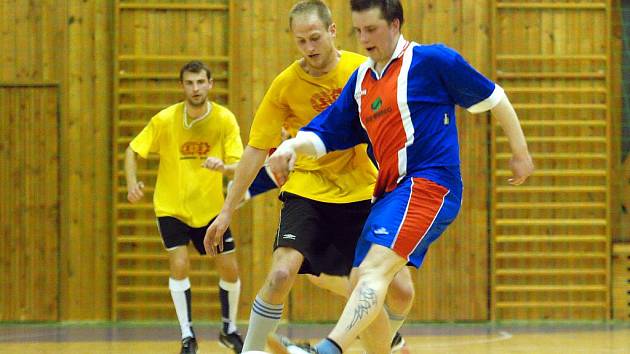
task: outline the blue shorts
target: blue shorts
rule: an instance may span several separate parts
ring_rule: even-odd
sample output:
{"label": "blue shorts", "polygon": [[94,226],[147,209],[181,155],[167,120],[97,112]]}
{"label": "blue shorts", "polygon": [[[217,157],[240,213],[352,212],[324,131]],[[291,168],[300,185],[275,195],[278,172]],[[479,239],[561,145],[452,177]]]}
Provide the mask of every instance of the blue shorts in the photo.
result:
{"label": "blue shorts", "polygon": [[364,226],[362,233],[357,245],[353,266],[358,267],[366,256],[372,244],[377,244],[391,249],[399,255],[407,260],[409,265],[420,267],[430,244],[440,236],[457,215],[461,206],[461,198],[452,193],[445,187],[424,178],[409,177],[401,182],[394,190],[386,194],[374,204]]}

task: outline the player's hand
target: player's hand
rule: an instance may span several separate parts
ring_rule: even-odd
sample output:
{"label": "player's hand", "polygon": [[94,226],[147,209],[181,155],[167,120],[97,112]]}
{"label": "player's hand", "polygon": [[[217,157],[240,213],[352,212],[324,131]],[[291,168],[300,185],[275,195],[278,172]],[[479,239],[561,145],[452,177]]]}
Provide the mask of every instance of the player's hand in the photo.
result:
{"label": "player's hand", "polygon": [[221,212],[210,225],[207,230],[203,241],[205,250],[208,255],[214,256],[218,254],[218,252],[223,251],[224,246],[223,241],[223,236],[227,229],[229,225],[231,220],[231,216],[223,212]]}
{"label": "player's hand", "polygon": [[276,182],[281,186],[287,181],[289,173],[294,167],[297,155],[291,143],[291,139],[283,142],[269,158],[267,164],[274,176]]}
{"label": "player's hand", "polygon": [[143,192],[144,186],[143,182],[139,181],[139,182],[132,186],[128,186],[128,193],[127,198],[129,202],[134,203],[138,202],[139,201],[143,198],[144,194]]}
{"label": "player's hand", "polygon": [[210,170],[213,170],[222,173],[225,171],[225,167],[224,163],[221,159],[214,157],[208,157],[202,164],[201,166]]}
{"label": "player's hand", "polygon": [[532,174],[534,170],[534,166],[532,158],[529,153],[518,155],[513,155],[510,161],[510,166],[513,176],[507,180],[512,185],[519,185],[526,181],[527,178]]}

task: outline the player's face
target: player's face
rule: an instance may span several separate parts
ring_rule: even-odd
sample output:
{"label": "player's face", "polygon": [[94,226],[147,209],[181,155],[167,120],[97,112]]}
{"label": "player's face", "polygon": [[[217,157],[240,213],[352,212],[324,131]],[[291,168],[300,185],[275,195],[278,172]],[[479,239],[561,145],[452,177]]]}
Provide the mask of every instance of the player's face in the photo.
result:
{"label": "player's face", "polygon": [[334,43],[334,39],[336,35],[335,25],[333,24],[327,28],[315,13],[306,13],[306,14],[295,16],[292,22],[292,32],[298,49],[304,58],[307,66],[318,69],[326,68],[334,59],[336,54]]}
{"label": "player's face", "polygon": [[354,30],[360,43],[367,52],[369,57],[376,62],[380,64],[386,64],[389,60],[395,49],[400,31],[400,23],[397,18],[390,24],[384,19],[379,8],[372,8],[364,11],[352,12],[352,19]]}
{"label": "player's face", "polygon": [[205,70],[198,73],[190,72],[183,72],[182,84],[185,94],[187,102],[194,107],[200,106],[205,104],[207,99],[209,90],[212,86],[212,80],[208,80]]}

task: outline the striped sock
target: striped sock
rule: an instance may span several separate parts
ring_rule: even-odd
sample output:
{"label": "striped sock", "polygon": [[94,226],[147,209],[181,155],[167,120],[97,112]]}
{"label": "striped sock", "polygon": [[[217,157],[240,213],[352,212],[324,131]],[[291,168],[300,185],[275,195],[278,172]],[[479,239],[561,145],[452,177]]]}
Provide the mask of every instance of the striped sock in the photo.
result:
{"label": "striped sock", "polygon": [[267,303],[258,296],[257,296],[252,306],[252,310],[250,314],[249,325],[243,348],[243,352],[250,351],[264,351],[268,334],[274,332],[281,318],[283,309],[283,304],[276,305]]}

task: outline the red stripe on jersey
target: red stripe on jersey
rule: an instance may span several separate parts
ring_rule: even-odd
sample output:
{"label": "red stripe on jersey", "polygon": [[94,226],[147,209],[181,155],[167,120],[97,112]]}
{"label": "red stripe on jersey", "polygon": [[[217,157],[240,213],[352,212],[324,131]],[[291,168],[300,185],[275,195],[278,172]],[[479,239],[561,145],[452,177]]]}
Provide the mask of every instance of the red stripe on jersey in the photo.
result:
{"label": "red stripe on jersey", "polygon": [[444,202],[444,197],[449,193],[448,189],[433,182],[422,178],[413,178],[411,191],[406,213],[401,224],[400,230],[392,248],[398,254],[406,258],[411,254],[420,243],[432,225]]}
{"label": "red stripe on jersey", "polygon": [[366,94],[361,99],[361,121],[367,132],[373,147],[375,157],[379,164],[379,172],[374,193],[377,197],[396,188],[399,176],[398,163],[398,151],[404,148],[407,139],[398,105],[398,78],[402,64],[402,57],[391,62],[386,73],[380,80],[375,79],[368,71],[361,84],[361,88]]}

